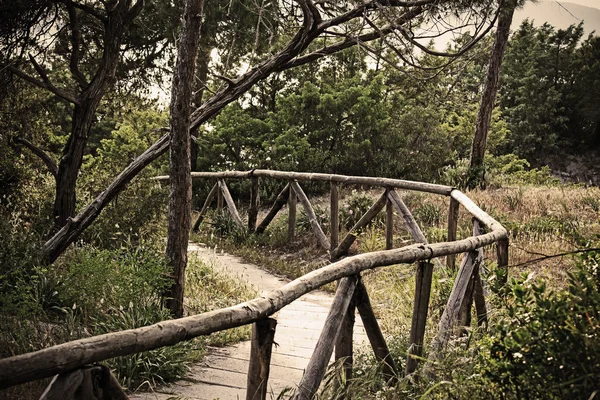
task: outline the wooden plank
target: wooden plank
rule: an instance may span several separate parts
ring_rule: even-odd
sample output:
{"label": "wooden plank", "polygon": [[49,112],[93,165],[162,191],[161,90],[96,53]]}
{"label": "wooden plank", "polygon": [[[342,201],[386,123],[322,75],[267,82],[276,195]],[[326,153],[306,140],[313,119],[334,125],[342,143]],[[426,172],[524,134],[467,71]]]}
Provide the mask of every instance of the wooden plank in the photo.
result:
{"label": "wooden plank", "polygon": [[253,176],[251,179],[251,186],[250,205],[248,213],[248,229],[249,233],[253,233],[256,229],[257,218],[259,209],[259,184],[258,177]]}
{"label": "wooden plank", "polygon": [[384,377],[388,382],[396,377],[396,367],[391,355],[372,308],[367,290],[362,281],[359,281],[356,290],[355,300],[357,308],[376,358],[382,365],[382,370]]}
{"label": "wooden plank", "polygon": [[[457,237],[457,232],[459,212],[459,204],[457,200],[453,198],[450,198],[449,212],[448,217],[448,226],[447,241],[450,242],[455,241]],[[454,271],[456,267],[456,254],[451,254],[446,257],[446,265],[449,270]]]}
{"label": "wooden plank", "polygon": [[351,246],[354,242],[360,230],[373,220],[386,204],[386,191],[379,198],[359,220],[342,241],[338,247],[331,252],[331,260],[335,260],[346,254]]}
{"label": "wooden plank", "polygon": [[288,237],[290,241],[294,239],[295,235],[296,227],[297,203],[297,197],[296,193],[293,189],[288,196]]}
{"label": "wooden plank", "polygon": [[330,244],[326,236],[320,226],[318,222],[313,208],[308,199],[306,195],[302,189],[296,181],[292,181],[290,184],[290,188],[292,188],[295,192],[304,208],[314,233],[317,239],[319,246],[325,250],[330,250]]}
{"label": "wooden plank", "polygon": [[256,230],[256,234],[262,234],[276,215],[286,203],[289,195],[290,189],[290,185],[286,184],[284,188],[278,195],[273,205]]}
{"label": "wooden plank", "polygon": [[410,345],[408,353],[405,371],[406,375],[413,373],[416,369],[419,361],[418,358],[422,356],[423,344],[426,326],[432,281],[433,264],[428,262],[417,262],[416,281],[414,303],[410,336]]}
{"label": "wooden plank", "polygon": [[219,190],[219,188],[218,183],[215,183],[204,202],[203,206],[196,221],[193,226],[192,230],[197,233],[200,225],[203,220],[204,216],[210,205],[211,201],[212,201]]}
{"label": "wooden plank", "polygon": [[394,223],[393,225],[394,209],[391,201],[388,197],[386,200],[386,250],[389,250],[393,248],[393,237]]}
{"label": "wooden plank", "polygon": [[316,345],[315,349],[294,397],[295,400],[311,400],[317,391],[324,375],[335,345],[342,324],[353,296],[356,285],[358,280],[356,276],[341,278],[333,302],[322,332]]}
{"label": "wooden plank", "polygon": [[330,250],[334,250],[338,246],[339,242],[339,194],[338,185],[333,181],[330,186],[330,223],[331,245]]}
{"label": "wooden plank", "polygon": [[270,367],[272,349],[277,321],[272,318],[268,318],[260,320],[253,324],[251,346],[251,354],[248,368],[247,389],[246,400],[266,400]]}
{"label": "wooden plank", "polygon": [[235,222],[239,227],[243,228],[243,223],[240,217],[234,202],[224,180],[219,180],[218,183],[230,213],[232,216]]}
{"label": "wooden plank", "polygon": [[[392,187],[400,189],[420,191],[444,195],[449,195],[455,189],[449,186],[395,179],[375,177],[351,176],[332,174],[291,172],[256,169],[249,171],[200,172],[192,172],[192,178],[211,178],[216,179],[231,178],[242,179],[257,176],[263,178],[272,178],[285,180],[308,181],[316,181],[333,182],[347,184],[376,186],[383,187]],[[153,179],[160,181],[164,181],[169,180],[169,176],[158,176]]]}

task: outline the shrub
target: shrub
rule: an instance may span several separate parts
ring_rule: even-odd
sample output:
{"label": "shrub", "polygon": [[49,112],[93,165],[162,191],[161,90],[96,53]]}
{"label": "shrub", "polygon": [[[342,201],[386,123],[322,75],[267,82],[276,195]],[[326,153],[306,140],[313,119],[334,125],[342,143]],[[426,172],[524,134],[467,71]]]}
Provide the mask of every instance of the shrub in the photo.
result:
{"label": "shrub", "polygon": [[506,316],[496,326],[488,345],[489,351],[485,360],[485,377],[500,387],[508,398],[591,398],[600,388],[600,272],[599,268],[600,252],[593,251],[581,257],[577,269],[569,275],[567,289],[560,291],[549,290],[543,282],[535,282],[529,279],[512,279],[508,298],[506,302]]}
{"label": "shrub", "polygon": [[370,208],[373,203],[373,199],[365,193],[358,193],[354,190],[344,206],[340,207],[340,225],[348,230],[350,230]]}

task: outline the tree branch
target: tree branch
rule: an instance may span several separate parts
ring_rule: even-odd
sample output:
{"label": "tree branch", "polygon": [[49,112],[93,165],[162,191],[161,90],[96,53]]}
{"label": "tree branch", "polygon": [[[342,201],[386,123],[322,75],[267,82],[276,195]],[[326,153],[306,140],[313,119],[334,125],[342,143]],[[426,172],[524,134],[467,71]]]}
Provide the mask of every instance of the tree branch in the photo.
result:
{"label": "tree branch", "polygon": [[506,268],[520,267],[528,265],[549,259],[560,257],[577,254],[590,252],[595,251],[600,251],[600,248],[588,248],[586,249],[582,249],[566,252],[556,254],[552,255],[545,255],[545,256],[530,260],[521,263],[510,265]]}
{"label": "tree branch", "polygon": [[[41,81],[25,73],[19,69],[11,65],[8,65],[4,67],[14,74],[22,79],[31,83],[39,87],[46,89],[50,91],[58,97],[70,103],[74,104],[79,105],[79,101],[74,97],[68,93],[64,92],[57,88],[48,81]],[[31,60],[34,58],[30,56]],[[35,62],[34,66],[38,64]]]}
{"label": "tree branch", "polygon": [[85,77],[80,71],[78,66],[80,58],[80,48],[82,39],[76,10],[72,1],[68,1],[67,5],[69,17],[69,24],[71,31],[71,42],[72,48],[69,66],[72,75],[79,84],[82,89],[86,87],[89,83]]}
{"label": "tree branch", "polygon": [[57,179],[58,173],[58,168],[56,164],[52,158],[48,154],[38,147],[29,141],[23,138],[17,137],[13,138],[14,143],[23,145],[27,148],[34,154],[42,160],[46,166],[49,172]]}
{"label": "tree branch", "polygon": [[97,10],[96,9],[85,4],[78,3],[73,1],[71,1],[71,3],[75,8],[79,9],[88,14],[94,17],[103,23],[107,23],[107,17],[103,15]]}

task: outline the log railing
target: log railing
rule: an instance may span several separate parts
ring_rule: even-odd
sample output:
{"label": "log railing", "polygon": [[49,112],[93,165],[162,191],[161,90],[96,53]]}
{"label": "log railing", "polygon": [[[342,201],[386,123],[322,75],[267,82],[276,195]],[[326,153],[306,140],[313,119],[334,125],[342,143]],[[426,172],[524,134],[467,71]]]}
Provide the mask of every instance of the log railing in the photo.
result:
{"label": "log railing", "polygon": [[[441,356],[450,336],[456,331],[456,327],[470,323],[470,311],[474,300],[478,323],[487,323],[484,292],[479,272],[483,257],[481,247],[496,243],[499,268],[508,266],[508,238],[506,229],[458,190],[447,186],[392,179],[260,170],[246,172],[192,173],[193,178],[216,179],[193,228],[198,228],[212,200],[217,196],[217,207],[223,207],[223,200],[238,226],[244,226],[224,179],[251,179],[251,198],[248,214],[248,231],[262,234],[280,209],[287,204],[289,209],[289,238],[295,234],[296,206],[298,202],[304,207],[319,246],[329,252],[333,263],[309,273],[263,296],[235,306],[143,327],[91,337],[0,360],[0,389],[56,375],[64,382],[90,364],[108,359],[172,345],[199,336],[254,323],[248,379],[247,399],[264,399],[266,395],[272,345],[276,331],[276,320],[270,317],[279,310],[300,297],[331,282],[338,281],[338,286],[332,306],[317,344],[295,395],[295,399],[311,399],[317,391],[334,350],[336,359],[345,359],[343,367],[348,377],[352,370],[352,335],[355,308],[361,318],[376,358],[382,362],[382,371],[387,381],[399,375],[374,314],[368,294],[360,276],[362,271],[404,263],[416,263],[416,284],[413,315],[405,374],[414,372],[422,355],[434,264],[439,257],[446,257],[447,267],[454,268],[455,254],[465,253],[431,348],[425,369],[428,374],[434,374],[434,364]],[[421,191],[449,196],[448,242],[429,243],[407,207],[395,189]],[[385,191],[340,242],[338,229],[338,184],[356,184],[382,187]],[[385,206],[386,210],[386,250],[356,255],[339,260],[341,256],[346,255],[359,230],[365,227]],[[299,181],[331,181],[331,235],[327,237],[321,228],[307,196],[300,186]],[[259,178],[281,179],[287,183],[262,221],[257,227]],[[393,249],[393,209],[401,214],[415,244]],[[460,204],[473,218],[473,236],[456,241],[458,213]],[[114,378],[107,381],[114,387]]]}

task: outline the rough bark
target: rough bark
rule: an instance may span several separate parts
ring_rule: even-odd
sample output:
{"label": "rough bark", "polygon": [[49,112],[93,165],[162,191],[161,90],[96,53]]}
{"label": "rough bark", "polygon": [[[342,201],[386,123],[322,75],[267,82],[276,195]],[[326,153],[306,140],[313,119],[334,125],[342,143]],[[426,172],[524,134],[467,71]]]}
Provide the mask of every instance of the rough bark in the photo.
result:
{"label": "rough bark", "polygon": [[246,400],[266,400],[267,394],[272,349],[277,322],[274,318],[267,318],[256,322],[253,326],[252,330],[251,351],[248,370]]}
{"label": "rough bark", "polygon": [[184,281],[187,262],[187,249],[189,237],[191,210],[191,176],[190,153],[190,121],[193,77],[195,73],[196,61],[204,0],[188,0],[185,7],[183,24],[178,52],[178,57],[173,82],[170,109],[170,186],[166,256],[167,262],[172,269],[173,282],[165,294],[166,306],[174,316],[179,318],[183,316]]}
{"label": "rough bark", "polygon": [[[143,1],[139,0],[132,6],[133,0],[120,0],[113,9],[108,11],[103,38],[104,47],[101,60],[92,80],[77,96],[74,105],[71,129],[70,135],[59,163],[56,178],[56,188],[53,212],[55,227],[59,229],[65,225],[70,217],[74,216],[76,203],[76,184],[86,148],[91,128],[95,120],[96,111],[107,89],[113,84],[121,52],[121,45],[127,27],[141,10]],[[72,69],[78,60],[71,59]]]}
{"label": "rough bark", "polygon": [[478,186],[484,182],[484,158],[491,119],[498,87],[499,73],[509,36],[511,24],[516,6],[516,0],[506,0],[502,2],[498,20],[498,24],[487,70],[486,77],[476,124],[476,128],[472,143],[469,170],[469,179],[467,186],[471,188]]}

